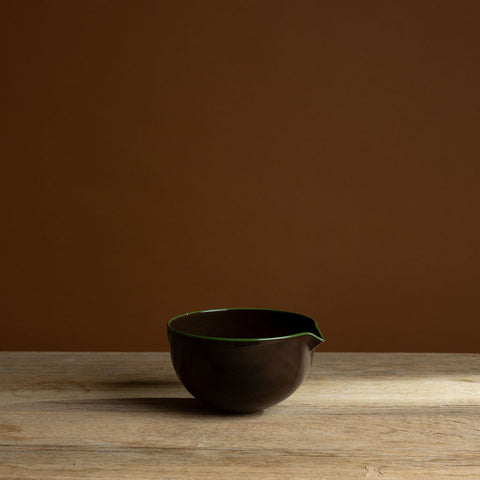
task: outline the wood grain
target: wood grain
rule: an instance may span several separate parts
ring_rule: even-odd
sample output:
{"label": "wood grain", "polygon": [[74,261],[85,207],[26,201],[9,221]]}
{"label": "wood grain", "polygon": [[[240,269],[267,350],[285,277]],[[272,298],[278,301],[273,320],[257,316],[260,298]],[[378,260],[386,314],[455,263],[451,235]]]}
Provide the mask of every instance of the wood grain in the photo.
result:
{"label": "wood grain", "polygon": [[277,406],[257,414],[233,415],[214,411],[191,398],[178,381],[166,353],[0,353],[0,476],[1,480],[28,479],[215,479],[362,479],[366,478],[399,479],[480,479],[480,354],[378,354],[317,353],[308,379],[293,396]]}

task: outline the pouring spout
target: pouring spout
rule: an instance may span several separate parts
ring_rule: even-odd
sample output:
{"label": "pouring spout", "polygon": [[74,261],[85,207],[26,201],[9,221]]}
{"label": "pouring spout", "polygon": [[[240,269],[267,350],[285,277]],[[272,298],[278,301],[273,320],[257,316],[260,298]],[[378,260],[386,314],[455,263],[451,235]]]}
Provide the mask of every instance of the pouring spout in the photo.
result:
{"label": "pouring spout", "polygon": [[317,322],[313,319],[311,319],[310,327],[306,333],[308,338],[307,340],[310,350],[312,351],[319,345],[324,342],[325,342],[325,338],[319,328]]}
{"label": "pouring spout", "polygon": [[314,333],[312,332],[308,332],[308,339],[307,339],[309,347],[312,351],[319,345],[324,342],[325,342],[325,339],[322,333],[318,330],[318,331]]}

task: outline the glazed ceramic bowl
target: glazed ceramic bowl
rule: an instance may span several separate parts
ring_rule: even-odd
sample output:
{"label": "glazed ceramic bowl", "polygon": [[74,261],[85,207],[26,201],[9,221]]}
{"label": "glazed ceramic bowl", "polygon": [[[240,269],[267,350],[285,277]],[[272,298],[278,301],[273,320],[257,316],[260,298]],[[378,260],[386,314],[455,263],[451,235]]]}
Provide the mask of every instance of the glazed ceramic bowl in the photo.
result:
{"label": "glazed ceramic bowl", "polygon": [[315,321],[304,315],[284,311],[260,309],[219,309],[188,313],[174,317],[168,323],[168,334],[172,363],[179,378],[188,391],[196,398],[216,408],[234,412],[255,412],[277,404],[292,394],[304,380],[311,364],[313,349],[325,340]]}

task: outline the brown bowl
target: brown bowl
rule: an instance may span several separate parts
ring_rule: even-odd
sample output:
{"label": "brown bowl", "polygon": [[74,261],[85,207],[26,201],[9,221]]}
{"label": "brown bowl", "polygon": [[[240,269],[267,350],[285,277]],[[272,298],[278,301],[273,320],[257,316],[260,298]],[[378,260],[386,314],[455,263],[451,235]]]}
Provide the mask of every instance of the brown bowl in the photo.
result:
{"label": "brown bowl", "polygon": [[264,409],[280,402],[292,394],[304,380],[311,364],[313,349],[325,340],[315,321],[307,316],[285,311],[261,309],[220,309],[188,313],[174,317],[168,323],[168,335],[172,362],[178,376],[188,391],[196,398],[216,408],[234,412],[252,412]]}

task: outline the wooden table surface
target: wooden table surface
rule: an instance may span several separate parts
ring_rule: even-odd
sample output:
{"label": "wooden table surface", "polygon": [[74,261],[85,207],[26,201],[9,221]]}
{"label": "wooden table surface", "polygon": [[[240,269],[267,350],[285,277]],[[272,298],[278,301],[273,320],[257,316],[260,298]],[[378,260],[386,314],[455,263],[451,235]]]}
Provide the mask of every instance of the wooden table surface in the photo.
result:
{"label": "wooden table surface", "polygon": [[193,479],[317,479],[480,479],[480,354],[385,354],[317,353],[309,377],[293,396],[276,406],[256,414],[236,415],[214,411],[191,398],[176,378],[167,353],[22,353],[0,352],[0,479]]}

